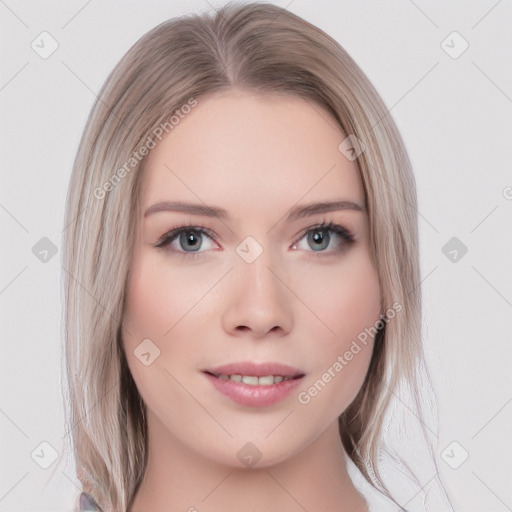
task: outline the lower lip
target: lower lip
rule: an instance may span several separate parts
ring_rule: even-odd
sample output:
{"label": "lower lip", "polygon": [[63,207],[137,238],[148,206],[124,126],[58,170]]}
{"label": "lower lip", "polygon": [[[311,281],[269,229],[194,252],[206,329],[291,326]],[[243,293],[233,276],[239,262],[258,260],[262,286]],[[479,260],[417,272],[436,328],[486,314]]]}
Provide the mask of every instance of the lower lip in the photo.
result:
{"label": "lower lip", "polygon": [[250,385],[230,380],[222,380],[212,375],[205,373],[205,375],[217,390],[229,398],[235,403],[246,406],[258,407],[269,406],[277,403],[285,399],[302,381],[302,377],[295,379],[282,381],[271,385]]}

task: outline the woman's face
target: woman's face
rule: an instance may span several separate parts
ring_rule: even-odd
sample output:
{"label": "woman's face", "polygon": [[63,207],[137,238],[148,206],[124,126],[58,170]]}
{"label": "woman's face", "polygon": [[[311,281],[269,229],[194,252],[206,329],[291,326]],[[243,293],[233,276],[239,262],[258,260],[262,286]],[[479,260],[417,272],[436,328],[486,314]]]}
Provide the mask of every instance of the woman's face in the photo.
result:
{"label": "woman's face", "polygon": [[[330,114],[317,106],[293,97],[233,92],[200,97],[197,104],[147,156],[142,196],[141,230],[133,254],[124,320],[124,346],[130,370],[147,408],[149,428],[153,441],[234,466],[248,465],[253,455],[261,468],[291,458],[326,432],[356,396],[366,375],[373,347],[371,336],[363,345],[357,337],[380,319],[380,288],[370,254],[368,220],[364,205],[364,193],[357,166],[338,149],[345,137]],[[175,234],[169,232],[182,226],[189,230]]]}

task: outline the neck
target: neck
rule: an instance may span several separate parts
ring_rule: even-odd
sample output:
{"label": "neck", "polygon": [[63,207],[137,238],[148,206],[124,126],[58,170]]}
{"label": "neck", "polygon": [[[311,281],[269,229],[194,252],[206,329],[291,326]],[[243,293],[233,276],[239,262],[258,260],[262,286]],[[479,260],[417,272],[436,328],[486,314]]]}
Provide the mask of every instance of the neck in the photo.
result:
{"label": "neck", "polygon": [[164,510],[172,512],[204,512],[240,510],[278,510],[285,512],[307,510],[311,512],[328,510],[340,512],[366,512],[368,508],[363,498],[354,487],[346,468],[346,457],[339,436],[337,423],[334,423],[313,442],[298,454],[278,464],[262,468],[238,468],[221,464],[190,449],[175,439],[169,439],[169,433],[154,415],[148,410],[148,461],[144,477],[129,510],[135,512]]}

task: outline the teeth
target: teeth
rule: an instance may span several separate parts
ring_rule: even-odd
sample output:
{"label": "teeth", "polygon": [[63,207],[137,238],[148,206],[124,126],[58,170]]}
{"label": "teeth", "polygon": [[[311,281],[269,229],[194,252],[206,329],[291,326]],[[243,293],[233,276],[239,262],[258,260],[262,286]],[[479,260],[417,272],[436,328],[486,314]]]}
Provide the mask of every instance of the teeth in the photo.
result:
{"label": "teeth", "polygon": [[254,385],[258,385],[259,383],[259,378],[254,376],[243,376],[242,378],[242,382],[245,384]]}
{"label": "teeth", "polygon": [[249,385],[259,385],[268,386],[273,384],[278,383],[284,380],[291,380],[291,377],[275,376],[271,376],[273,375],[259,377],[255,376],[244,376],[236,374],[232,375],[221,374],[216,376],[222,380],[231,380],[237,382],[243,383]]}

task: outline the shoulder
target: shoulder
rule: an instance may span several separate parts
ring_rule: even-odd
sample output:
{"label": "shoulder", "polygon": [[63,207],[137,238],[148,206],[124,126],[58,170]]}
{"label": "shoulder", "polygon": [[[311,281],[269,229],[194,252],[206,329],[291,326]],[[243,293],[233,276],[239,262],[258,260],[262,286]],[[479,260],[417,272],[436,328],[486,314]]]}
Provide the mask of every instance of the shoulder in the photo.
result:
{"label": "shoulder", "polygon": [[406,509],[397,509],[397,504],[380,492],[367,481],[349,457],[347,457],[347,470],[352,481],[357,490],[363,495],[367,503],[369,512],[408,512]]}
{"label": "shoulder", "polygon": [[102,510],[96,502],[91,495],[85,492],[81,492],[79,499],[79,504],[78,508],[76,512],[103,512]]}

